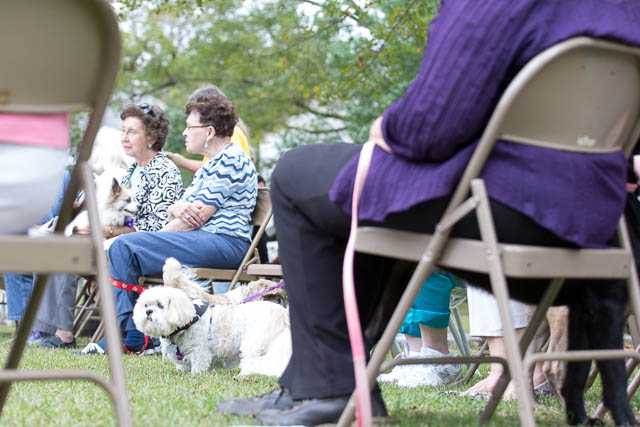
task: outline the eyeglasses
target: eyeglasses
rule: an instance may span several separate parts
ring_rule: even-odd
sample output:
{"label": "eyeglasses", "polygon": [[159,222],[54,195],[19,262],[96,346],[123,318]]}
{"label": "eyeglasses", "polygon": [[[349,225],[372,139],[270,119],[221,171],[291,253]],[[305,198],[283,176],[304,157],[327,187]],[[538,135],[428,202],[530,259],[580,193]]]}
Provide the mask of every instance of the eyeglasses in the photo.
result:
{"label": "eyeglasses", "polygon": [[143,131],[139,131],[132,129],[121,129],[121,134],[124,136],[130,137],[134,137],[137,135],[139,135],[144,133]]}
{"label": "eyeglasses", "polygon": [[189,126],[190,125],[186,126],[186,130],[191,133],[192,129],[199,128],[205,128],[213,125],[197,125]]}
{"label": "eyeglasses", "polygon": [[145,114],[149,114],[150,116],[155,117],[155,114],[152,108],[149,104],[145,103],[137,104],[137,105]]}

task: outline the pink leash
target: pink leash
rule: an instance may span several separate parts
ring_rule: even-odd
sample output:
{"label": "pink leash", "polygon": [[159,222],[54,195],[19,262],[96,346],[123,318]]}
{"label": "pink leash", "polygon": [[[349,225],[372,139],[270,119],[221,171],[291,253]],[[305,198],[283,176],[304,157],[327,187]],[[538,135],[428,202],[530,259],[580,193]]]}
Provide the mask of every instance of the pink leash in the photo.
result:
{"label": "pink leash", "polygon": [[366,359],[355,291],[353,267],[356,235],[358,226],[358,204],[361,192],[367,177],[374,149],[377,145],[386,151],[391,152],[390,148],[383,139],[369,140],[363,145],[357,167],[353,193],[352,204],[350,233],[345,252],[343,264],[343,293],[346,317],[352,352],[354,367],[356,391],[357,416],[358,426],[370,426],[372,423],[370,389],[366,372]]}

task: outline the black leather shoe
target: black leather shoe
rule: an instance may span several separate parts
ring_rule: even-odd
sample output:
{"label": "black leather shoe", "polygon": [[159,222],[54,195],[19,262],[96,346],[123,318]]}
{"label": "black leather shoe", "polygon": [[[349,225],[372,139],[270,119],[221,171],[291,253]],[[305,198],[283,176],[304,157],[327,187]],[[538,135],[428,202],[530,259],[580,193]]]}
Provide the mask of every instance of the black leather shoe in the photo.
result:
{"label": "black leather shoe", "polygon": [[295,403],[291,397],[290,391],[285,388],[277,388],[267,393],[249,398],[235,398],[227,399],[220,403],[217,409],[219,413],[225,414],[246,415],[255,416],[265,410],[282,410],[292,408]]}
{"label": "black leather shoe", "polygon": [[[298,401],[292,408],[284,410],[264,410],[258,415],[258,419],[262,424],[267,425],[291,426],[295,425],[314,426],[329,423],[336,423],[339,419],[350,398],[350,395],[337,397],[320,399],[310,399]],[[372,413],[374,417],[386,417],[387,413],[385,405],[379,392],[372,392]]]}
{"label": "black leather shoe", "polygon": [[64,341],[56,335],[52,335],[45,338],[37,345],[43,348],[58,348],[62,349],[67,348],[76,348],[76,342],[75,338],[70,342],[66,342]]}

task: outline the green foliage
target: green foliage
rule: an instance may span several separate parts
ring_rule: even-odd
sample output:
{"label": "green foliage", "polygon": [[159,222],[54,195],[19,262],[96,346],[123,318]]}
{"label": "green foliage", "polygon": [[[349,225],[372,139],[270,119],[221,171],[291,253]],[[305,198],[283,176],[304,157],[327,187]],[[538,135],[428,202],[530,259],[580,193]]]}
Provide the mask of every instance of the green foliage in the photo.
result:
{"label": "green foliage", "polygon": [[439,0],[369,0],[357,1],[341,0],[311,1],[272,0],[257,2],[222,0],[123,0],[114,2],[121,17],[124,43],[121,73],[118,79],[116,105],[151,96],[164,102],[173,125],[167,149],[180,149],[184,105],[191,91],[205,84],[216,84],[234,101],[239,114],[251,129],[251,145],[258,147],[267,134],[277,134],[281,149],[301,144],[349,140],[363,142],[373,119],[384,111],[392,101],[400,96],[415,76],[423,55],[428,24],[437,12]]}

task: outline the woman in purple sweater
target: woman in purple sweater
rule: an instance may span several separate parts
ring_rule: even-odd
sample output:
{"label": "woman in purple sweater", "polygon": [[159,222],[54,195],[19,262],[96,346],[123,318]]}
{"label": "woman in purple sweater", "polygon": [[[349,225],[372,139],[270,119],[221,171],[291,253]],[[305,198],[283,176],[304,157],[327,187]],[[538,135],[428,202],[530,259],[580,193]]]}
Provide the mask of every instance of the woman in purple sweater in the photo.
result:
{"label": "woman in purple sweater", "polygon": [[[431,23],[425,57],[418,74],[404,96],[392,104],[371,130],[381,135],[393,150],[393,155],[376,148],[360,204],[360,221],[403,229],[430,232],[438,220],[503,90],[527,61],[549,46],[574,36],[588,35],[640,46],[640,3],[636,0],[496,0],[488,3],[471,0],[442,1],[439,16]],[[314,145],[292,150],[281,159],[272,177],[272,196],[281,257],[290,303],[293,355],[280,381],[280,388],[265,395],[247,399],[231,399],[220,404],[219,411],[257,415],[262,423],[284,425],[335,422],[354,388],[353,366],[343,304],[341,270],[349,228],[351,194],[360,145]],[[506,242],[577,247],[604,247],[613,234],[625,203],[626,162],[622,152],[590,156],[498,141],[481,175],[486,183],[500,240]],[[384,304],[394,306],[411,273],[411,264],[357,253],[355,261],[356,290],[367,350],[374,344],[387,320],[374,317]],[[473,213],[457,224],[452,235],[475,238],[480,237]],[[374,416],[387,415],[378,388],[371,393]],[[530,285],[511,290],[514,298],[535,298]],[[623,423],[635,420],[628,406],[623,411]],[[584,410],[569,421],[584,421]]]}

